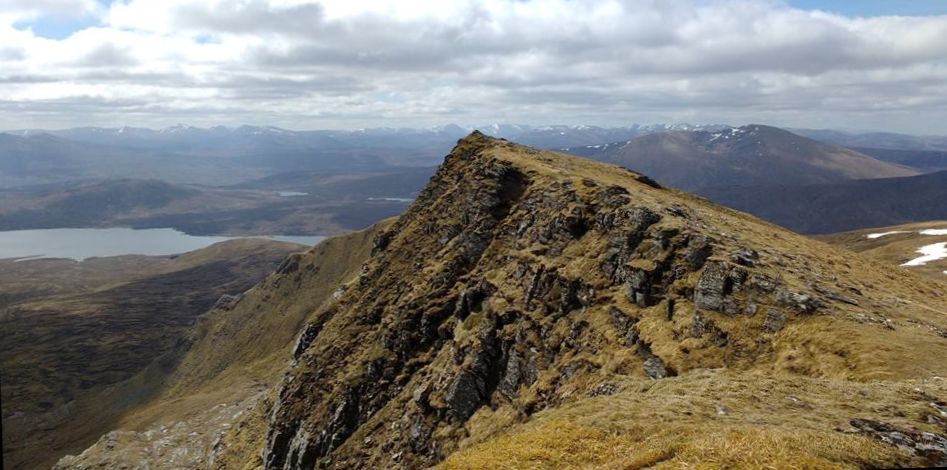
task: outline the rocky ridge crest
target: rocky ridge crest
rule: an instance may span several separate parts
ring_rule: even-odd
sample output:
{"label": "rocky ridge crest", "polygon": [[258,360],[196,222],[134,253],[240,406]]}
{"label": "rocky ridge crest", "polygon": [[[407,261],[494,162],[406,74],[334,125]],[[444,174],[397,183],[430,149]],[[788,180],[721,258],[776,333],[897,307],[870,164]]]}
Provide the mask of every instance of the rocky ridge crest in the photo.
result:
{"label": "rocky ridge crest", "polygon": [[[303,329],[269,415],[262,465],[270,469],[323,467],[412,468],[436,464],[460,448],[489,439],[508,425],[528,421],[536,414],[582,397],[614,394],[616,378],[659,380],[703,369],[752,370],[859,381],[872,377],[897,378],[946,368],[926,358],[904,367],[907,352],[900,347],[926,334],[939,352],[947,352],[947,343],[935,334],[944,322],[942,297],[934,307],[912,307],[890,314],[895,291],[859,279],[840,255],[818,253],[825,248],[752,218],[660,186],[644,176],[623,169],[523,147],[475,133],[461,140],[408,211],[375,240],[373,253],[356,279]],[[894,347],[879,351],[874,344],[878,335]],[[910,324],[914,331],[906,334],[899,327]]]}

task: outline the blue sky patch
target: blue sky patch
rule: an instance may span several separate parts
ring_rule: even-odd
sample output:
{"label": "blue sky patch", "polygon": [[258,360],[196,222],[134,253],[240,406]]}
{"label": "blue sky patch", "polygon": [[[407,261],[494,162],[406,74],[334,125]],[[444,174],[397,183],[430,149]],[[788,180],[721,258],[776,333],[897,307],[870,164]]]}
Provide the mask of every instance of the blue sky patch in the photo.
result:
{"label": "blue sky patch", "polygon": [[788,4],[792,7],[809,10],[821,10],[852,17],[859,16],[865,17],[878,16],[918,16],[947,15],[947,0],[837,0],[833,1],[819,0],[789,0]]}

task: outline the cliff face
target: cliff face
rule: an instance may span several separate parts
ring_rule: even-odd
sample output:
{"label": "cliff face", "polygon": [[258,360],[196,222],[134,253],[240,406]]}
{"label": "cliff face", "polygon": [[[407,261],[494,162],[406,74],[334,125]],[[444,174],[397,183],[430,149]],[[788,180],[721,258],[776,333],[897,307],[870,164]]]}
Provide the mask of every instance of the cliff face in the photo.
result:
{"label": "cliff face", "polygon": [[[662,188],[648,178],[620,168],[518,146],[475,133],[460,142],[407,212],[375,238],[373,252],[356,279],[340,287],[337,298],[313,314],[301,333],[267,416],[262,465],[268,468],[416,468],[440,462],[454,452],[488,442],[515,426],[594,397],[622,396],[630,384],[692,380],[705,370],[723,368],[753,385],[743,374],[763,374],[773,381],[826,380],[855,385],[947,375],[947,303],[941,285],[882,267],[692,196]],[[891,429],[938,429],[936,424],[877,410],[872,416],[898,421]],[[855,434],[878,435],[877,425],[852,426]],[[832,421],[857,415],[856,410],[824,418],[829,433]],[[903,450],[900,458],[939,458],[927,456]],[[947,389],[940,383],[924,385],[937,394]]]}

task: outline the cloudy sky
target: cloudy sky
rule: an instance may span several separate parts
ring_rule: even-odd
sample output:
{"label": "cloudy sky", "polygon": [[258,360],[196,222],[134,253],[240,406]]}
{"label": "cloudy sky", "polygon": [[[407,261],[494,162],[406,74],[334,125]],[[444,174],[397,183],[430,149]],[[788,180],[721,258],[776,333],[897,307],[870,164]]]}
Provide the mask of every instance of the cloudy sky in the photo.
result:
{"label": "cloudy sky", "polygon": [[200,125],[260,124],[298,129],[491,123],[628,125],[635,122],[762,123],[799,127],[861,129],[947,134],[947,0],[756,1],[742,0],[438,0],[3,0],[0,4],[0,130],[32,127],[57,128],[88,125],[160,127],[177,123]]}

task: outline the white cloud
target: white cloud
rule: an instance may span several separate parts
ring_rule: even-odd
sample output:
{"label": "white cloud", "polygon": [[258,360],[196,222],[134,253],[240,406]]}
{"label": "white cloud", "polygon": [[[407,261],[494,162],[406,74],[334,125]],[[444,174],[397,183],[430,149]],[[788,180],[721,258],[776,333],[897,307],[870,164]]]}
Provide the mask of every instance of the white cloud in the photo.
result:
{"label": "white cloud", "polygon": [[[105,12],[93,1],[36,2],[16,0],[0,16],[0,127],[65,126],[82,123],[160,125],[182,119],[197,123],[268,123],[299,127],[346,127],[384,124],[388,118],[406,124],[500,121],[624,124],[634,121],[693,120],[740,123],[758,121],[795,126],[861,127],[946,133],[947,97],[947,16],[854,18],[792,9],[779,2],[728,0],[637,1],[591,0],[378,1],[374,2],[277,0],[129,0],[116,2]],[[103,24],[51,41],[13,26],[22,18],[57,11],[100,15]]]}

